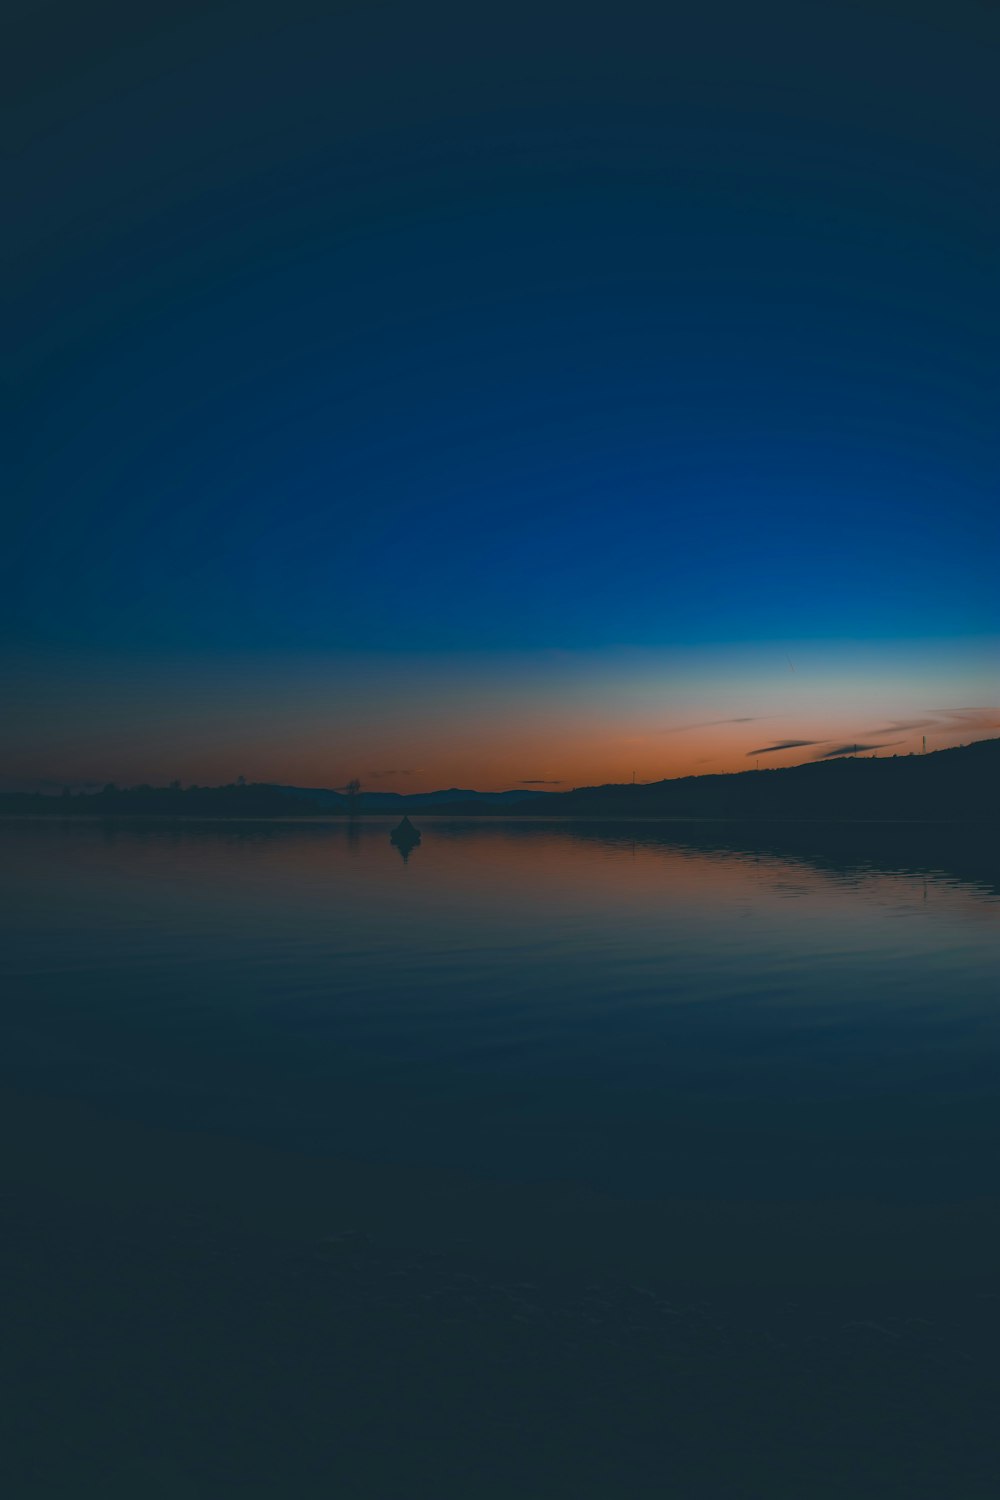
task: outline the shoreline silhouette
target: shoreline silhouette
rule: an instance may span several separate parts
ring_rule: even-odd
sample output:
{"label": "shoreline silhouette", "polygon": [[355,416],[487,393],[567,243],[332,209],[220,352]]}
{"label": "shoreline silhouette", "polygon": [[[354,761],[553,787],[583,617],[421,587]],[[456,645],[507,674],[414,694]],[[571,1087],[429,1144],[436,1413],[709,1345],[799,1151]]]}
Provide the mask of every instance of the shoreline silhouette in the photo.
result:
{"label": "shoreline silhouette", "polygon": [[790,767],[668,779],[652,783],[607,784],[549,793],[481,793],[459,789],[410,795],[364,792],[355,781],[346,792],[241,782],[216,787],[140,785],[123,789],[111,783],[98,792],[0,793],[0,816],[296,819],[337,816],[372,817],[418,809],[422,817],[445,816],[648,819],[688,822],[955,823],[995,823],[1000,817],[1000,737],[920,755],[884,757],[848,756]]}

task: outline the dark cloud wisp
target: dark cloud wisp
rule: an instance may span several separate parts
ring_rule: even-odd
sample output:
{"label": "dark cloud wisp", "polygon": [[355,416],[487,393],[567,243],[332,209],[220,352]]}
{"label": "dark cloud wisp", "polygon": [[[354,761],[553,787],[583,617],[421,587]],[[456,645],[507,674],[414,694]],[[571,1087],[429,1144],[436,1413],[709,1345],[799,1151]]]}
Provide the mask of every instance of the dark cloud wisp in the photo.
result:
{"label": "dark cloud wisp", "polygon": [[866,732],[870,736],[877,736],[887,733],[897,734],[910,730],[925,727],[934,724],[936,720],[929,718],[901,721],[896,721]]}
{"label": "dark cloud wisp", "polygon": [[820,760],[849,756],[865,752],[872,752],[882,748],[887,748],[904,743],[901,739],[887,742],[867,743],[861,743],[842,745],[822,753],[813,758]]}
{"label": "dark cloud wisp", "polygon": [[726,718],[708,721],[699,721],[694,723],[667,727],[663,732],[668,733],[678,733],[708,727],[730,724],[740,724],[757,722],[764,718],[773,717],[768,715],[760,716],[755,715]]}
{"label": "dark cloud wisp", "polygon": [[762,755],[780,752],[786,750],[825,743],[821,741],[797,740],[786,740],[748,751],[747,758],[751,758]]}

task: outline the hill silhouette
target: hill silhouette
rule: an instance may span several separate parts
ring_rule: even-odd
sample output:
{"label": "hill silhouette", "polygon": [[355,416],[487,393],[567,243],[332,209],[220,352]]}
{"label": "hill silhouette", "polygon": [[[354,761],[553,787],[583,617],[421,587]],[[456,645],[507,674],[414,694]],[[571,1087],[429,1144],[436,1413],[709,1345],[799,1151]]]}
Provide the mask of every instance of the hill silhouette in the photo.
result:
{"label": "hill silhouette", "polygon": [[[360,810],[371,812],[386,812],[445,808],[453,804],[474,804],[478,807],[505,806],[533,801],[546,794],[521,789],[496,792],[485,792],[455,787],[423,793],[403,793],[363,790],[359,795]],[[312,802],[325,812],[349,811],[349,797],[336,789],[302,788],[290,786],[280,786],[275,789],[289,797]]]}
{"label": "hill silhouette", "polygon": [[1000,738],[920,755],[884,757],[842,757],[791,767],[672,779],[641,785],[609,785],[581,788],[535,801],[529,810],[579,816],[644,816],[713,819],[784,820],[788,819],[944,821],[997,820],[1000,816]]}
{"label": "hill silhouette", "polygon": [[449,810],[453,804],[483,810],[501,810],[510,805],[528,804],[545,794],[522,790],[487,792],[456,788],[413,794],[361,791],[354,799],[336,789],[304,788],[276,784],[241,782],[215,787],[169,785],[157,787],[147,784],[125,788],[109,784],[99,792],[29,793],[0,793],[0,814],[215,817],[282,818],[345,814]]}
{"label": "hill silhouette", "polygon": [[[1000,819],[1000,738],[920,755],[884,757],[842,757],[792,767],[670,779],[644,784],[608,784],[555,793],[517,791],[478,793],[456,789],[420,794],[360,793],[355,810],[361,815],[410,810],[461,815],[694,819],[765,822],[807,820],[825,821],[997,823]],[[100,792],[56,795],[13,793],[0,795],[0,813],[11,815],[149,816],[252,818],[308,817],[349,811],[348,798],[333,790],[296,788],[265,783],[183,788],[176,783],[168,787],[107,787]]]}
{"label": "hill silhouette", "polygon": [[[1000,820],[1000,738],[919,755],[883,757],[848,756],[791,767],[670,779],[644,784],[610,784],[537,795],[530,800],[508,802],[501,811],[509,815],[590,818],[657,818],[756,821],[866,821],[995,822]],[[490,810],[474,804],[454,803],[447,808],[451,814],[478,815]]]}

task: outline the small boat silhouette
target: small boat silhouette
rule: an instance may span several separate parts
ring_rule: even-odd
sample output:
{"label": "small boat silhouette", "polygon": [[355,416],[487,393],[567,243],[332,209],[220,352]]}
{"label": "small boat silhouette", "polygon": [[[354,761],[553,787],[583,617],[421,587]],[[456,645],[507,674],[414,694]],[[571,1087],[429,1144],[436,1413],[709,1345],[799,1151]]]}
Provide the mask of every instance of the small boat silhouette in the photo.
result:
{"label": "small boat silhouette", "polygon": [[405,814],[402,820],[390,833],[390,840],[401,852],[405,861],[410,851],[421,843],[421,835]]}

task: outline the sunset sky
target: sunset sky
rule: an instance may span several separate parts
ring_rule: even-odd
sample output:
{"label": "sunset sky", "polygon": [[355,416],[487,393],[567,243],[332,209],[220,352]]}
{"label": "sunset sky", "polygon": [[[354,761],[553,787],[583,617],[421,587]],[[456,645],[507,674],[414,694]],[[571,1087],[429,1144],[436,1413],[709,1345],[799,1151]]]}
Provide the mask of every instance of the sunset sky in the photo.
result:
{"label": "sunset sky", "polygon": [[892,755],[1000,734],[1000,537],[996,419],[998,325],[995,61],[997,14],[985,5],[805,4],[586,7],[307,5],[280,6],[81,7],[77,16],[18,6],[7,284],[16,289],[7,341],[12,413],[1,585],[4,786],[259,779],[332,787],[354,775],[383,790],[578,784],[797,763],[859,744]]}

